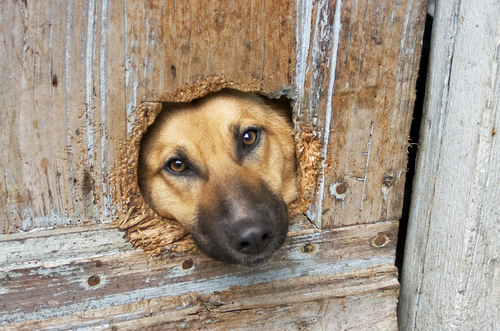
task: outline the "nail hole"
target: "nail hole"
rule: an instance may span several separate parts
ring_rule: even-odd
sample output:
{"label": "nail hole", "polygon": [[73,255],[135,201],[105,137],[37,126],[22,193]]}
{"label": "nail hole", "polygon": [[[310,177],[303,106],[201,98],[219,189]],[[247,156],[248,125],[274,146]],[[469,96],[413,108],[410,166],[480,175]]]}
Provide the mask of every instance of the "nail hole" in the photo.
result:
{"label": "nail hole", "polygon": [[332,184],[329,189],[330,195],[334,196],[336,199],[340,200],[344,200],[347,196],[349,192],[347,183],[343,182],[337,182],[333,184]]}
{"label": "nail hole", "polygon": [[97,275],[93,275],[89,277],[88,276],[87,282],[89,286],[95,286],[99,284],[100,282],[100,277]]}
{"label": "nail hole", "polygon": [[181,265],[184,270],[185,270],[189,269],[193,267],[193,261],[191,260],[184,260]]}
{"label": "nail hole", "polygon": [[317,249],[317,248],[314,244],[310,243],[305,243],[301,248],[301,252],[305,254],[310,254],[314,253]]}
{"label": "nail hole", "polygon": [[385,235],[377,235],[372,241],[372,246],[379,248],[386,246],[390,241],[390,239]]}
{"label": "nail hole", "polygon": [[386,171],[383,176],[382,182],[383,186],[387,187],[391,187],[393,185],[394,181],[394,172],[392,171]]}
{"label": "nail hole", "polygon": [[347,189],[347,185],[344,183],[339,183],[336,187],[335,189],[338,194],[343,194],[345,193]]}

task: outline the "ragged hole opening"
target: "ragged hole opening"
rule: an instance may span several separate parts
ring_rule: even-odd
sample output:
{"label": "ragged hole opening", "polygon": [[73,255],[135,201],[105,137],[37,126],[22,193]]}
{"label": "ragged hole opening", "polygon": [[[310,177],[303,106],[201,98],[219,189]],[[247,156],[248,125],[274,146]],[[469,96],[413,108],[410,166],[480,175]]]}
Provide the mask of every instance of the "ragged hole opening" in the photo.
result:
{"label": "ragged hole opening", "polygon": [[[250,114],[252,119],[259,119],[264,122],[251,123],[241,114],[233,114],[216,111],[214,120],[198,115],[196,109],[219,94],[235,94],[239,97],[247,93],[228,89],[224,89],[189,102],[169,103],[155,103],[159,110],[145,109],[144,112],[147,123],[143,130],[144,135],[138,144],[139,150],[137,169],[139,194],[133,214],[127,221],[121,224],[121,229],[127,229],[128,235],[136,247],[159,254],[172,251],[171,246],[178,250],[192,249],[194,245],[188,233],[196,229],[195,220],[201,209],[219,208],[223,210],[223,204],[211,202],[220,194],[228,196],[228,192],[217,193],[223,187],[232,186],[230,182],[211,186],[207,184],[213,175],[222,178],[224,164],[230,164],[230,157],[239,165],[232,170],[250,163],[257,164],[252,171],[239,177],[250,177],[257,173],[266,173],[265,180],[273,176],[266,172],[275,166],[270,160],[259,166],[258,157],[251,154],[239,153],[234,143],[241,130],[249,126],[262,131],[262,137],[280,140],[279,136],[285,134],[291,146],[285,163],[289,165],[284,177],[287,182],[295,181],[296,171],[295,150],[293,138],[293,113],[290,100],[284,96],[277,99],[271,99],[261,95],[250,93],[251,99],[269,109],[273,109],[274,115],[255,116],[255,110],[250,106],[244,109],[243,114]],[[288,205],[297,199],[297,192],[292,192],[291,187],[297,185],[279,183],[279,180],[272,180],[267,186],[274,193],[282,194]],[[165,164],[173,158],[182,158],[186,163],[186,170],[182,167],[178,174],[165,168]],[[210,130],[210,125],[218,125],[232,118],[237,125],[228,126],[225,131],[220,129]],[[222,160],[218,153],[232,145],[235,149],[229,158]],[[209,170],[212,162],[220,165],[218,173]],[[248,179],[249,183],[257,185],[262,179]],[[286,124],[286,130],[277,128],[280,121]],[[211,140],[219,142],[219,146],[207,143]],[[275,157],[273,151],[269,151],[271,159]],[[126,223],[134,224],[129,228]]]}

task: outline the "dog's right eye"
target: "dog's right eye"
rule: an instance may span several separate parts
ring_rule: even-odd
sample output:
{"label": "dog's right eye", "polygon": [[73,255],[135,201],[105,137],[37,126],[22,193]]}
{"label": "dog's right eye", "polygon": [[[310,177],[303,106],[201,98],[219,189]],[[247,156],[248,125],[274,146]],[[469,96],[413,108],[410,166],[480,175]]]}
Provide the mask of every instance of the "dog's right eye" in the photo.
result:
{"label": "dog's right eye", "polygon": [[168,170],[173,171],[171,172],[177,173],[185,171],[187,168],[187,166],[185,162],[180,159],[171,159],[173,160],[169,160],[166,165]]}
{"label": "dog's right eye", "polygon": [[246,130],[248,131],[244,132],[242,139],[243,143],[245,146],[249,146],[255,143],[257,139],[257,132],[254,130]]}

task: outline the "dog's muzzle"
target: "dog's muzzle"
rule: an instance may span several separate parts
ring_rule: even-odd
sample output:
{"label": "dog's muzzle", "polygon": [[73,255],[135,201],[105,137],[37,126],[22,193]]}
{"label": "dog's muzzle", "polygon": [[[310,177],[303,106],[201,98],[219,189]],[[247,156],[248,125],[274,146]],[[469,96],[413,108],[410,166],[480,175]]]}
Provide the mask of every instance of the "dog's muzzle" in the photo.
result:
{"label": "dog's muzzle", "polygon": [[200,207],[198,211],[197,229],[192,232],[193,239],[199,248],[208,256],[223,262],[253,266],[268,260],[285,242],[288,229],[288,222],[287,207],[284,201],[271,192],[263,182],[257,188],[242,187],[232,190],[212,207]]}

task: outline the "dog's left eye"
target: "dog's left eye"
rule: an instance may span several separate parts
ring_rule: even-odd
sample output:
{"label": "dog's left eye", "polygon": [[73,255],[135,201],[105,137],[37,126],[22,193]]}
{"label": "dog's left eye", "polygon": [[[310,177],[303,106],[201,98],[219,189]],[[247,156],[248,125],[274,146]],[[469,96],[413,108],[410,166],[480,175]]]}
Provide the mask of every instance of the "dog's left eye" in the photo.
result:
{"label": "dog's left eye", "polygon": [[242,139],[242,141],[245,146],[249,146],[255,143],[257,139],[257,131],[253,130],[248,130],[244,132]]}
{"label": "dog's left eye", "polygon": [[185,171],[187,168],[187,166],[185,162],[179,159],[174,159],[167,162],[167,166],[170,171],[177,173]]}

